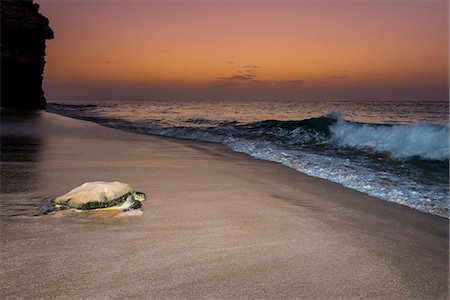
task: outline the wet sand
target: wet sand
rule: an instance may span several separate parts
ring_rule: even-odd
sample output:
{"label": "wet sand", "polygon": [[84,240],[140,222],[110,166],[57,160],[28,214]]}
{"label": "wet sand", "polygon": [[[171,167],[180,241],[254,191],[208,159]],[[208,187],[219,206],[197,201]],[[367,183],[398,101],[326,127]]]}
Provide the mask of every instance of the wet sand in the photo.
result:
{"label": "wet sand", "polygon": [[[190,298],[345,298],[448,299],[448,220],[383,201],[323,180],[307,176],[275,163],[257,160],[230,150],[219,144],[193,142],[134,134],[48,113],[23,117],[7,116],[2,118],[1,250],[0,298]],[[117,180],[130,183],[139,191],[145,192],[150,198],[143,205],[144,215],[116,218],[111,216],[81,213],[64,216],[46,215],[34,216],[44,209],[42,199],[51,199],[85,182],[95,180]]]}

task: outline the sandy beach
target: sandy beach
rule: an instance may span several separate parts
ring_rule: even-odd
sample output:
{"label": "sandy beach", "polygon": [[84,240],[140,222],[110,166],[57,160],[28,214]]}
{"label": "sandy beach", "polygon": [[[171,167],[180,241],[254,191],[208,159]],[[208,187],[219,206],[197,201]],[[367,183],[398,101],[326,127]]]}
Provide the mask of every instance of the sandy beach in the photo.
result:
{"label": "sandy beach", "polygon": [[[449,273],[448,219],[427,214],[399,205],[380,200],[327,181],[307,176],[279,164],[254,159],[244,154],[236,153],[219,144],[186,141],[136,134],[104,127],[92,123],[43,112],[22,117],[8,115],[2,117],[1,252],[0,298],[90,299],[117,298],[185,298],[189,299],[210,298],[379,298],[402,299],[448,299]],[[143,215],[118,218],[107,215],[84,213],[62,215],[41,215],[43,199],[51,199],[85,182],[98,180],[127,182],[150,197],[143,205]]]}

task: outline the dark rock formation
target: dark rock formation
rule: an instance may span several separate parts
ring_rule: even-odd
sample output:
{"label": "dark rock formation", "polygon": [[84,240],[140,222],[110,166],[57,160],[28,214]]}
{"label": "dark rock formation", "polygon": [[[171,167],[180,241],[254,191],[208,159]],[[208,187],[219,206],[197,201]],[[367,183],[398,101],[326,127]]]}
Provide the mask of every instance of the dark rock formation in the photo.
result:
{"label": "dark rock formation", "polygon": [[45,39],[53,39],[53,32],[49,25],[48,19],[38,12],[39,5],[30,0],[1,0],[1,107],[29,110],[40,109],[45,109],[46,102],[42,88],[43,73],[45,62],[44,58],[45,54]]}

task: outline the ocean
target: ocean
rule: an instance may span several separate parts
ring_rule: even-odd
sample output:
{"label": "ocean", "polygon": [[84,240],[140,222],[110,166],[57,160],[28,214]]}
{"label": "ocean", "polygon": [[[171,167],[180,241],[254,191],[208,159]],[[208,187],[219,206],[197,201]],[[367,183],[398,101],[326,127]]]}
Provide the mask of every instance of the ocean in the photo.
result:
{"label": "ocean", "polygon": [[149,101],[132,103],[102,102],[94,103],[49,103],[47,110],[62,115],[92,121],[105,126],[138,132],[144,134],[157,135],[183,139],[221,143],[237,152],[242,152],[259,159],[276,162],[308,175],[325,179],[381,199],[397,203],[439,216],[449,217],[449,102],[364,102],[312,101],[308,102],[278,101]]}

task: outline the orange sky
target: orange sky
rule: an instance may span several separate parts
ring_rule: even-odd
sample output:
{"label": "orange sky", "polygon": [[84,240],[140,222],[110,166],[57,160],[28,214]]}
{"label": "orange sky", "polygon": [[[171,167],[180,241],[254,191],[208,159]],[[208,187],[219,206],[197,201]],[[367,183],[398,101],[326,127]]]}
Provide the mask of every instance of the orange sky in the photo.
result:
{"label": "orange sky", "polygon": [[55,33],[55,39],[47,42],[47,62],[45,74],[45,89],[48,100],[79,99],[143,100],[149,99],[273,99],[310,100],[314,99],[367,100],[442,100],[448,99],[448,2],[439,0],[406,1],[363,0],[357,1],[322,0],[310,1],[188,1],[112,1],[61,1],[40,0],[41,12],[47,16]]}

